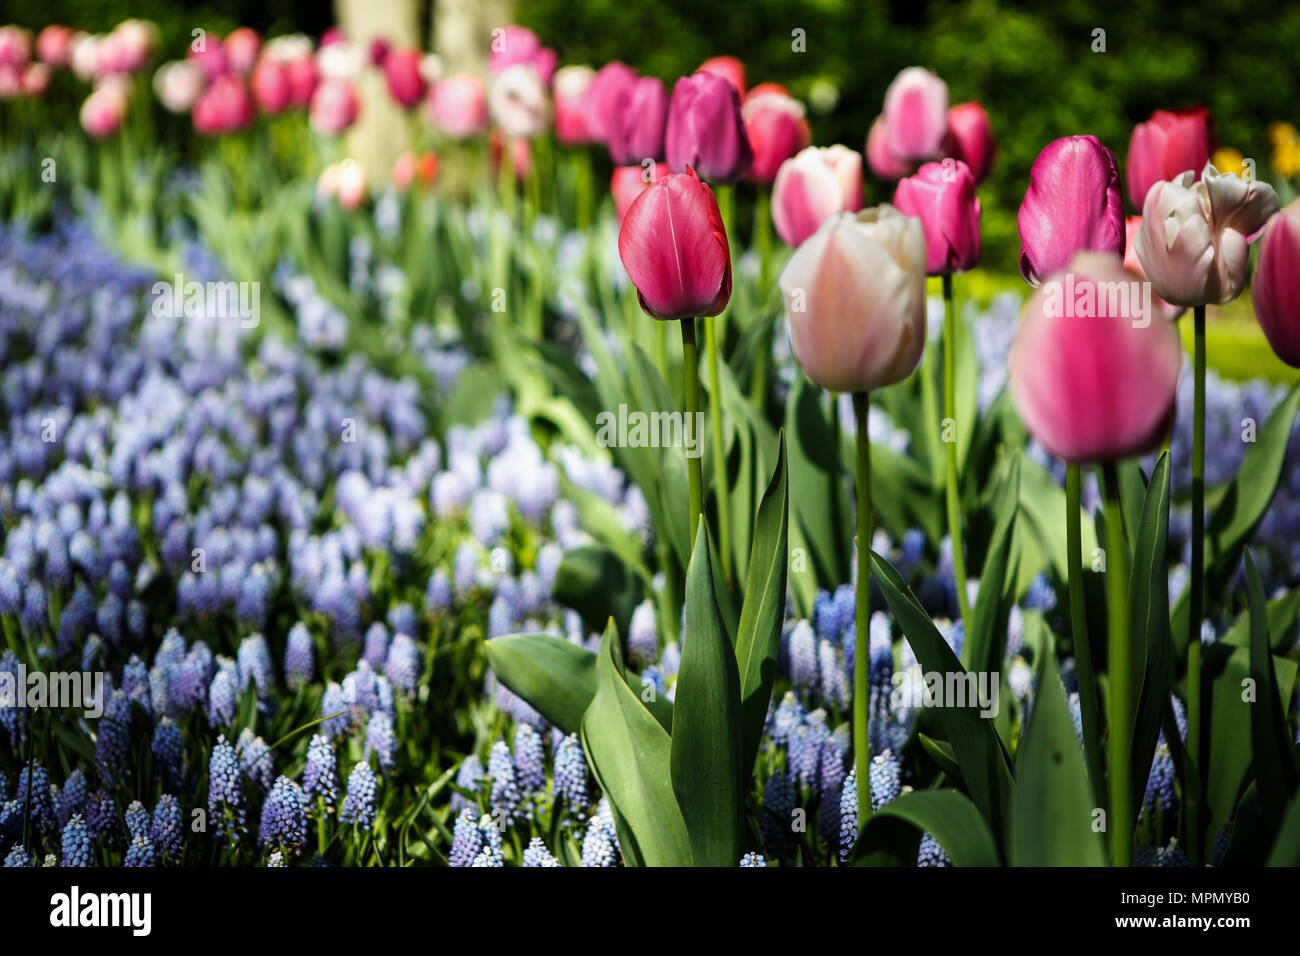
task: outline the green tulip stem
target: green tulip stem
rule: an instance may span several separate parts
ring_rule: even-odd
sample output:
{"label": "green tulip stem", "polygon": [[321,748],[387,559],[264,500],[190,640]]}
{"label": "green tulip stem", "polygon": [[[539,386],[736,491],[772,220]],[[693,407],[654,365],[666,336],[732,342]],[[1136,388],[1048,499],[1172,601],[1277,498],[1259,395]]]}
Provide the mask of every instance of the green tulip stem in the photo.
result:
{"label": "green tulip stem", "polygon": [[1105,800],[1099,739],[1098,700],[1088,632],[1083,581],[1081,531],[1081,476],[1078,464],[1066,463],[1066,521],[1068,589],[1071,631],[1080,695],[1081,716],[1087,766],[1091,781],[1099,800]]}
{"label": "green tulip stem", "polygon": [[[706,321],[705,329],[711,387],[710,408],[714,484],[718,515],[718,543],[725,580],[730,586],[733,581],[733,560],[730,545],[730,520],[728,474],[722,426],[722,389],[719,371],[719,316]],[[700,464],[696,458],[696,468]]]}
{"label": "green tulip stem", "polygon": [[945,483],[948,525],[952,548],[954,579],[960,617],[965,627],[970,628],[966,570],[963,543],[961,505],[958,478],[955,397],[956,318],[954,303],[952,274],[944,273],[943,280],[945,311],[943,358],[944,396],[944,432],[951,426],[951,433],[942,435],[946,447],[947,479]]}
{"label": "green tulip stem", "polygon": [[[759,258],[758,302],[760,309],[766,304],[770,281],[769,266],[771,243],[770,195],[768,190],[760,188],[755,212],[754,245]],[[750,401],[761,412],[766,407],[768,368],[772,346],[772,330],[770,326],[759,338],[758,346],[755,352],[752,376],[750,383]],[[766,321],[761,312],[757,321]]]}
{"label": "green tulip stem", "polygon": [[[1205,391],[1206,369],[1206,311],[1204,305],[1194,307],[1194,427],[1193,431],[1191,528],[1191,561],[1189,605],[1189,632],[1187,650],[1187,756],[1194,772],[1199,773],[1201,728],[1201,644],[1200,635],[1203,612],[1203,591],[1205,583],[1204,554]],[[1187,829],[1191,865],[1201,865],[1201,828],[1198,802],[1195,795],[1200,788],[1192,788],[1193,796],[1188,802]]]}
{"label": "green tulip stem", "polygon": [[1131,656],[1129,641],[1129,624],[1127,555],[1116,465],[1108,463],[1103,466],[1104,508],[1107,538],[1106,559],[1109,623],[1109,746],[1110,820],[1112,862],[1115,867],[1131,865],[1133,831],[1132,800],[1130,781],[1130,741],[1133,722]]}
{"label": "green tulip stem", "polygon": [[[683,362],[685,389],[685,403],[688,420],[693,424],[700,409],[700,392],[698,374],[698,355],[696,339],[696,318],[687,318],[680,321],[683,346]],[[690,519],[691,541],[695,540],[702,511],[702,482],[701,459],[698,455],[687,457],[689,483]]]}
{"label": "green tulip stem", "polygon": [[869,718],[870,628],[870,584],[872,525],[870,445],[868,430],[869,391],[861,391],[853,394],[856,423],[857,555],[857,572],[855,614],[855,647],[853,713],[853,735],[858,797],[858,828],[862,828],[871,815]]}

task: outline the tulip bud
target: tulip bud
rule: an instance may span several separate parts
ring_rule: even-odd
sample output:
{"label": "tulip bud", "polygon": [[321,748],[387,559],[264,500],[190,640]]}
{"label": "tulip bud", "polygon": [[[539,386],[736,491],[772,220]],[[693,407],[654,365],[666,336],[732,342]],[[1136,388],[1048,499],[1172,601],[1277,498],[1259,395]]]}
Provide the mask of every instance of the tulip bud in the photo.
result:
{"label": "tulip bud", "polygon": [[793,352],[806,374],[816,384],[831,391],[860,392],[878,389],[905,379],[919,364],[925,343],[925,241],[920,221],[903,215],[886,203],[852,214],[844,211],[833,215],[793,253],[780,278]]}
{"label": "tulip bud", "polygon": [[743,100],[746,94],[746,77],[744,65],[737,57],[724,55],[711,58],[707,60],[698,67],[696,72],[704,72],[719,76],[726,80],[735,90],[738,96]]}
{"label": "tulip bud", "polygon": [[782,165],[775,178],[772,197],[772,217],[779,236],[790,246],[797,247],[816,231],[824,221],[838,211],[857,212],[862,206],[862,159],[860,154],[840,144],[825,148],[808,147]]}
{"label": "tulip bud", "polygon": [[978,183],[985,181],[990,174],[996,152],[996,145],[987,113],[978,102],[972,101],[955,105],[949,109],[947,114],[949,154],[967,164]]}
{"label": "tulip bud", "polygon": [[1300,367],[1300,199],[1296,199],[1269,220],[1260,238],[1257,266],[1252,285],[1252,297],[1258,319],[1266,337],[1278,357],[1292,367]]}
{"label": "tulip bud", "polygon": [[739,95],[726,79],[712,73],[702,72],[677,79],[670,103],[665,144],[668,167],[675,172],[681,173],[689,166],[706,180],[720,184],[735,183],[744,177],[752,165],[753,154],[740,112]]}
{"label": "tulip bud", "polygon": [[251,123],[253,115],[251,100],[244,82],[233,75],[227,74],[218,77],[199,97],[193,108],[192,119],[195,130],[204,135],[219,135],[239,130]]}
{"label": "tulip bud", "polygon": [[419,50],[408,48],[390,49],[383,60],[383,70],[390,95],[397,104],[408,109],[419,103],[426,94],[426,85],[420,71],[423,54]]}
{"label": "tulip bud", "polygon": [[106,84],[93,91],[83,103],[80,112],[80,121],[84,130],[94,139],[103,139],[115,133],[121,127],[127,110],[128,102],[126,95],[118,84]]}
{"label": "tulip bud", "polygon": [[1245,285],[1249,264],[1248,245],[1279,207],[1277,195],[1268,184],[1218,172],[1213,165],[1207,164],[1198,183],[1188,170],[1169,182],[1158,182],[1148,191],[1135,244],[1138,258],[1157,295],[1174,305],[1195,306],[1226,303],[1239,296]]}
{"label": "tulip bud", "polygon": [[621,224],[618,243],[620,258],[637,291],[642,310],[655,318],[671,320],[718,315],[729,303],[732,285],[729,245],[718,206],[710,188],[688,167],[684,174],[670,174],[648,185],[631,204]]}
{"label": "tulip bud", "polygon": [[488,97],[489,112],[497,125],[506,136],[513,138],[532,138],[544,132],[549,121],[549,104],[545,87],[536,68],[531,63],[518,63],[507,67],[493,78]]}
{"label": "tulip bud", "polygon": [[1074,464],[1114,462],[1152,450],[1170,432],[1175,409],[1175,395],[1183,354],[1177,332],[1171,323],[1153,321],[1138,291],[1142,281],[1108,254],[1079,253],[1064,271],[1053,274],[1026,302],[1009,357],[1008,378],[1012,398],[1029,432],[1052,454]]}
{"label": "tulip bud", "polygon": [[879,116],[871,125],[865,147],[867,161],[874,176],[888,182],[896,181],[912,173],[915,168],[915,163],[903,160],[894,155],[889,147],[883,116]]}
{"label": "tulip bud", "polygon": [[920,67],[908,67],[901,71],[891,83],[886,92],[883,112],[886,141],[891,152],[898,158],[905,161],[926,160],[938,156],[947,131],[948,91],[945,82],[933,73]]}
{"label": "tulip bud", "polygon": [[1063,137],[1050,143],[1039,155],[1031,169],[1030,184],[1017,216],[1022,247],[1020,260],[1021,274],[1032,285],[1037,285],[1044,276],[1064,268],[1078,252],[1088,250],[1111,253],[1119,260],[1123,259],[1125,235],[1118,169],[1112,152],[1092,135]]}
{"label": "tulip bud", "polygon": [[1135,207],[1141,209],[1151,186],[1160,181],[1171,181],[1184,171],[1191,171],[1196,179],[1209,160],[1213,141],[1210,115],[1203,106],[1174,111],[1156,110],[1148,121],[1135,126],[1130,141],[1125,173],[1129,199]]}
{"label": "tulip bud", "polygon": [[591,141],[591,136],[588,127],[585,104],[585,97],[594,80],[595,72],[590,66],[572,65],[558,69],[553,78],[554,127],[557,141],[566,145],[579,145]]}
{"label": "tulip bud", "polygon": [[465,139],[481,133],[487,125],[486,99],[482,81],[473,75],[460,74],[449,77],[435,84],[429,99],[429,112],[432,122],[446,134],[456,139]]}
{"label": "tulip bud", "polygon": [[665,129],[669,102],[668,94],[661,80],[651,77],[637,78],[627,89],[624,111],[613,125],[608,142],[611,159],[617,165],[637,164],[646,159],[658,160],[663,158]]}
{"label": "tulip bud", "polygon": [[750,92],[742,107],[742,116],[754,156],[749,178],[757,183],[772,184],[782,164],[811,144],[811,132],[802,104],[771,84],[765,84]]}
{"label": "tulip bud", "polygon": [[914,176],[901,180],[896,189],[894,205],[902,214],[919,218],[924,230],[927,252],[927,274],[934,276],[965,271],[975,266],[979,260],[981,248],[979,225],[981,209],[975,194],[975,179],[969,167],[960,160],[947,159],[942,162],[925,163]]}
{"label": "tulip bud", "polygon": [[585,96],[588,131],[593,141],[607,144],[617,128],[625,105],[625,99],[632,84],[636,79],[636,73],[628,66],[618,61],[612,61],[597,71]]}
{"label": "tulip bud", "polygon": [[160,102],[170,112],[178,114],[188,112],[197,100],[203,89],[205,80],[201,69],[187,59],[164,63],[156,72],[153,79],[154,90]]}
{"label": "tulip bud", "polygon": [[360,104],[356,91],[350,82],[344,79],[326,79],[316,90],[311,99],[310,112],[310,121],[313,128],[322,133],[330,135],[340,134],[355,122],[359,114]]}
{"label": "tulip bud", "polygon": [[611,193],[613,197],[618,221],[622,222],[632,204],[645,188],[668,174],[667,167],[660,163],[654,163],[648,166],[625,166],[615,167],[611,180]]}

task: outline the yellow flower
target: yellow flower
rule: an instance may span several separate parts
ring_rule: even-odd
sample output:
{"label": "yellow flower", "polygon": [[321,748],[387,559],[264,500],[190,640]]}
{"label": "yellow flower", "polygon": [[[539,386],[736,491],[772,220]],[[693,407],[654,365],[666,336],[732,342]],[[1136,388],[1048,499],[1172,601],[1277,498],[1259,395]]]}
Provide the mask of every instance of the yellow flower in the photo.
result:
{"label": "yellow flower", "polygon": [[1220,173],[1234,173],[1241,176],[1245,168],[1245,159],[1239,151],[1230,147],[1224,147],[1216,151],[1212,158],[1212,163]]}
{"label": "yellow flower", "polygon": [[1280,144],[1274,152],[1273,165],[1276,171],[1286,178],[1290,178],[1300,174],[1300,141],[1288,144]]}
{"label": "yellow flower", "polygon": [[1279,150],[1288,146],[1300,145],[1300,130],[1288,122],[1275,122],[1268,127],[1268,135],[1273,145]]}

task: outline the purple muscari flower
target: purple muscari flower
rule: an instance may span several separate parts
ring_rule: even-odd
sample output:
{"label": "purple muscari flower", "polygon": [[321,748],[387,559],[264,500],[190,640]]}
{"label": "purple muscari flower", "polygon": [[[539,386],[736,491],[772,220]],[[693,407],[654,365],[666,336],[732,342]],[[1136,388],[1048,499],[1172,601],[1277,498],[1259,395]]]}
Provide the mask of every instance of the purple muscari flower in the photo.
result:
{"label": "purple muscari flower", "polygon": [[181,807],[175,796],[165,793],[159,797],[153,811],[150,829],[150,839],[164,861],[178,863],[183,856],[185,834]]}
{"label": "purple muscari flower", "polygon": [[826,723],[826,713],[819,708],[809,714],[806,722],[792,734],[789,746],[789,759],[797,781],[801,785],[813,787],[818,786],[821,761],[821,747],[829,732]]}
{"label": "purple muscari flower", "polygon": [[209,723],[213,728],[228,726],[234,722],[237,699],[237,671],[233,663],[226,660],[227,666],[221,666],[212,680],[208,693],[208,701],[207,714]]}
{"label": "purple muscari flower", "polygon": [[490,817],[484,814],[479,821],[479,829],[483,837],[483,847],[470,865],[474,867],[504,867],[502,849],[502,836],[501,832]]}
{"label": "purple muscari flower", "polygon": [[368,760],[372,750],[376,755],[380,770],[387,773],[395,767],[397,746],[391,715],[382,711],[375,711],[370,717],[366,726],[364,758]]}
{"label": "purple muscari flower", "polygon": [[15,615],[22,604],[22,586],[17,569],[8,558],[0,557],[0,615]]}
{"label": "purple muscari flower", "polygon": [[415,610],[409,602],[401,602],[390,607],[387,616],[388,625],[394,635],[403,634],[413,636],[417,634],[418,621]]}
{"label": "purple muscari flower", "polygon": [[104,712],[98,723],[95,746],[95,768],[102,782],[112,790],[121,786],[130,768],[131,736],[130,705],[123,693],[119,690],[112,692]]}
{"label": "purple muscari flower", "polygon": [[[60,794],[57,815],[57,823],[63,827],[73,814],[84,813],[87,795],[87,784],[84,772],[78,767],[68,777]],[[3,779],[0,779],[0,803],[5,799],[5,788]]]}
{"label": "purple muscari flower", "polygon": [[287,864],[280,850],[275,850],[267,857],[266,868],[286,868]]}
{"label": "purple muscari flower", "polygon": [[521,724],[516,727],[514,739],[514,764],[516,781],[525,800],[541,792],[545,785],[544,752],[542,738],[533,727],[527,724]]}
{"label": "purple muscari flower", "polygon": [[454,825],[452,844],[449,851],[448,859],[450,867],[469,867],[483,848],[484,842],[483,834],[478,825],[475,810],[469,807],[464,807],[459,812]]}
{"label": "purple muscari flower", "polygon": [[151,748],[159,769],[160,776],[164,785],[174,788],[180,788],[184,779],[185,753],[181,731],[170,718],[162,717],[155,727]]}
{"label": "purple muscari flower", "polygon": [[902,538],[898,570],[905,578],[909,578],[918,571],[924,558],[924,552],[926,539],[924,532],[917,528],[911,528],[906,531]]}
{"label": "purple muscari flower", "polygon": [[765,849],[775,857],[783,856],[791,846],[793,838],[792,815],[796,805],[795,787],[789,773],[782,770],[774,773],[765,781],[760,822],[760,829]]}
{"label": "purple muscari flower", "polygon": [[144,663],[138,656],[133,654],[123,669],[122,684],[121,688],[129,700],[138,702],[147,714],[151,711],[151,705],[148,670]]}
{"label": "purple muscari flower", "polygon": [[327,686],[322,698],[321,717],[329,717],[321,725],[326,735],[335,736],[346,734],[350,720],[348,706],[344,698],[343,691],[340,685],[331,681]]}
{"label": "purple muscari flower", "polygon": [[807,692],[815,691],[818,683],[818,664],[816,642],[816,637],[810,625],[805,621],[798,621],[789,634],[789,658],[791,679],[797,689]]}
{"label": "purple muscari flower", "polygon": [[586,760],[580,743],[576,734],[570,734],[561,740],[555,751],[553,785],[557,799],[562,799],[567,807],[576,817],[581,818],[585,813],[590,803]]}
{"label": "purple muscari flower", "polygon": [[333,808],[337,789],[336,762],[334,746],[332,740],[324,734],[314,734],[309,743],[303,775],[303,784],[305,793],[312,801],[323,800],[327,811]]}
{"label": "purple muscari flower", "polygon": [[260,629],[265,626],[272,592],[272,577],[265,564],[258,562],[252,565],[247,574],[240,579],[239,590],[235,611],[236,619],[245,626]]}
{"label": "purple muscari flower", "polygon": [[218,739],[210,758],[209,773],[208,811],[218,837],[226,840],[227,844],[233,844],[243,836],[245,825],[245,805],[242,779],[243,773],[237,751],[222,734]]}
{"label": "purple muscari flower", "polygon": [[151,819],[148,811],[140,801],[136,800],[129,805],[124,815],[126,825],[129,838],[140,836],[148,836],[151,824]]}
{"label": "purple muscari flower", "polygon": [[1173,803],[1176,772],[1168,745],[1161,733],[1155,752],[1145,788],[1143,803],[1143,809],[1150,814],[1170,809]]}
{"label": "purple muscari flower", "polygon": [[495,817],[503,821],[508,826],[514,824],[516,815],[521,810],[522,799],[516,779],[512,755],[505,742],[499,740],[493,746],[489,756],[487,773],[491,781],[489,804]]}
{"label": "purple muscari flower", "polygon": [[271,787],[274,774],[273,760],[269,746],[260,736],[255,736],[250,728],[244,728],[237,739],[236,748],[244,771],[248,778],[260,792],[264,793]]}
{"label": "purple muscari flower", "polygon": [[1041,572],[1031,580],[1024,599],[1024,605],[1027,609],[1050,610],[1056,606],[1057,600],[1055,591],[1045,573]]}
{"label": "purple muscari flower", "polygon": [[444,569],[438,567],[429,579],[425,594],[426,610],[431,613],[441,612],[450,608],[452,595],[450,579]]}
{"label": "purple muscari flower", "polygon": [[492,602],[489,608],[487,627],[487,637],[492,638],[498,637],[511,633],[514,629],[514,619],[512,610],[508,601],[503,596],[497,596]]}
{"label": "purple muscari flower", "polygon": [[377,780],[368,763],[357,763],[348,778],[347,793],[340,812],[340,822],[348,824],[358,824],[364,829],[369,830],[375,820]]}
{"label": "purple muscari flower", "polygon": [[747,852],[741,859],[739,863],[739,867],[767,867],[766,858],[761,854],[756,852]]}
{"label": "purple muscari flower", "polygon": [[249,688],[250,682],[256,685],[258,697],[263,699],[271,692],[273,680],[271,660],[267,642],[261,634],[252,634],[244,639],[239,646],[237,654],[238,663],[239,689],[241,693]]}
{"label": "purple muscari flower", "polygon": [[120,647],[124,639],[125,608],[123,602],[115,594],[109,593],[104,598],[96,611],[96,624],[101,637],[111,646],[115,648]]}
{"label": "purple muscari flower", "polygon": [[300,786],[282,774],[276,780],[263,805],[259,830],[259,844],[264,847],[277,847],[298,854],[306,843],[307,829],[307,798]]}
{"label": "purple muscari flower", "polygon": [[139,834],[131,837],[123,862],[123,867],[142,868],[151,868],[157,866],[157,855],[154,845],[147,835]]}
{"label": "purple muscari flower", "polygon": [[344,677],[341,687],[344,702],[348,704],[350,712],[349,724],[353,729],[360,728],[365,717],[379,705],[379,692],[375,674],[366,661],[361,660],[354,671]]}
{"label": "purple muscari flower", "polygon": [[28,581],[25,587],[20,619],[24,628],[39,632],[43,632],[50,627],[46,595],[43,587],[39,581]]}
{"label": "purple muscari flower", "polygon": [[363,658],[376,670],[381,669],[386,659],[389,637],[388,630],[382,622],[374,622],[368,629],[365,636]]}
{"label": "purple muscari flower", "polygon": [[122,601],[128,601],[131,596],[133,580],[131,574],[124,563],[120,561],[114,561],[108,570],[107,584],[108,590]]}
{"label": "purple muscari flower", "polygon": [[821,676],[821,697],[823,702],[829,705],[844,707],[851,702],[851,694],[847,675],[838,658],[836,645],[829,640],[819,638],[817,648],[819,669]]}
{"label": "purple muscari flower", "polygon": [[634,668],[639,670],[655,662],[659,656],[659,648],[654,607],[651,601],[645,600],[634,609],[629,625],[627,645],[629,661]]}
{"label": "purple muscari flower", "polygon": [[889,750],[872,757],[869,770],[869,782],[871,790],[871,804],[873,812],[897,797],[901,790],[901,766],[896,756]]}
{"label": "purple muscari flower", "polygon": [[80,814],[74,814],[63,828],[61,839],[62,860],[61,865],[65,867],[90,867],[95,865],[95,854],[93,842],[84,817]]}
{"label": "purple muscari flower", "polygon": [[839,859],[843,862],[847,860],[856,842],[858,833],[858,792],[856,766],[845,780],[841,790],[840,811]]}
{"label": "purple muscari flower", "polygon": [[416,643],[408,634],[398,632],[388,649],[386,660],[383,665],[384,673],[397,691],[408,696],[414,694],[421,667],[420,657]]}
{"label": "purple muscari flower", "polygon": [[586,867],[614,867],[617,862],[617,839],[611,819],[602,814],[598,814],[592,818],[584,835],[581,853],[581,866]]}
{"label": "purple muscari flower", "polygon": [[846,772],[846,760],[849,750],[850,738],[847,724],[842,724],[826,737],[821,745],[820,764],[820,826],[823,837],[832,842],[839,829],[839,799]]}
{"label": "purple muscari flower", "polygon": [[471,542],[465,541],[458,547],[453,559],[453,586],[455,594],[462,597],[470,592],[475,587],[479,563],[479,549]]}
{"label": "purple muscari flower", "polygon": [[772,715],[771,722],[771,735],[773,743],[778,745],[789,742],[795,731],[803,722],[805,715],[805,709],[792,692],[787,691]]}
{"label": "purple muscari flower", "polygon": [[304,688],[312,679],[314,672],[314,649],[310,634],[303,622],[296,622],[288,632],[284,660],[284,667],[286,682],[291,690],[296,692]]}
{"label": "purple muscari flower", "polygon": [[6,868],[13,868],[34,867],[35,864],[30,855],[24,847],[20,845],[14,845],[6,856],[3,865]]}
{"label": "purple muscari flower", "polygon": [[917,867],[944,867],[950,865],[947,855],[937,841],[928,832],[923,835],[918,851]]}
{"label": "purple muscari flower", "polygon": [[[0,727],[4,728],[9,738],[10,744],[15,753],[22,753],[30,718],[30,709],[12,706],[12,701],[0,698]],[[0,656],[0,673],[12,674],[12,680],[5,683],[12,688],[16,687],[20,662],[13,651],[6,649]],[[14,691],[10,689],[4,693],[11,695]]]}
{"label": "purple muscari flower", "polygon": [[[483,764],[477,754],[472,753],[464,758],[458,771],[456,779],[456,784],[458,788],[477,795],[485,775]],[[457,792],[451,796],[451,808],[453,812],[458,812],[472,805],[469,799]]]}
{"label": "purple muscari flower", "polygon": [[91,833],[96,839],[107,842],[114,840],[120,832],[117,809],[111,796],[103,790],[97,790],[89,795],[86,802],[85,817]]}
{"label": "purple muscari flower", "polygon": [[546,867],[551,868],[560,866],[558,861],[545,845],[540,837],[533,837],[524,852],[522,862],[522,867]]}

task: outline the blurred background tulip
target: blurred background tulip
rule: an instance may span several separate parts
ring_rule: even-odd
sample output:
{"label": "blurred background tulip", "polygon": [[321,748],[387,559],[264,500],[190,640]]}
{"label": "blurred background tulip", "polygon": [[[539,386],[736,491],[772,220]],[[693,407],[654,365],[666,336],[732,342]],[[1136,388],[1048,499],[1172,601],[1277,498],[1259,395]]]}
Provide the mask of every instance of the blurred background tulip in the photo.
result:
{"label": "blurred background tulip", "polygon": [[749,92],[742,106],[742,115],[754,157],[748,179],[763,184],[772,184],[782,163],[810,145],[812,136],[803,105],[775,84],[763,84]]}
{"label": "blurred background tulip", "polygon": [[840,144],[829,147],[808,147],[782,165],[775,178],[772,199],[772,218],[778,234],[787,245],[798,247],[836,212],[856,212],[862,207],[862,159],[860,154]]}
{"label": "blurred background tulip", "polygon": [[612,161],[617,165],[639,164],[644,159],[659,160],[664,158],[664,141],[669,101],[668,93],[662,81],[652,77],[640,77],[627,87],[622,114],[617,117],[609,132],[608,147]]}
{"label": "blurred background tulip", "polygon": [[262,41],[258,33],[249,27],[239,27],[232,31],[225,39],[224,45],[229,69],[240,76],[246,76],[252,72],[261,51]]}
{"label": "blurred background tulip", "polygon": [[919,67],[908,67],[901,71],[886,90],[883,113],[886,142],[893,155],[904,161],[924,160],[938,157],[947,131],[948,91],[946,83],[932,72]]}
{"label": "blurred background tulip", "polygon": [[[1125,219],[1126,241],[1123,267],[1140,276],[1143,280],[1147,278],[1137,254],[1136,239],[1142,220],[1140,216],[1130,216]],[[1185,307],[1172,305],[1153,293],[1152,298],[1153,313],[1155,318],[1162,321],[1176,321],[1185,311]]]}
{"label": "blurred background tulip", "polygon": [[189,60],[178,60],[163,64],[156,72],[153,79],[154,90],[159,100],[168,111],[179,114],[188,112],[193,106],[204,87],[204,77],[201,70]]}
{"label": "blurred background tulip", "polygon": [[319,132],[331,135],[336,135],[344,131],[356,121],[360,110],[360,102],[356,91],[351,82],[344,79],[326,79],[316,90],[312,97],[310,107],[310,119],[312,127]]}
{"label": "blurred background tulip", "polygon": [[730,184],[738,182],[748,173],[753,161],[753,154],[741,115],[739,96],[734,86],[720,75],[708,72],[699,72],[691,76],[679,78],[674,88],[669,108],[665,145],[668,166],[674,172],[683,173],[689,165],[702,178],[714,184]]}
{"label": "blurred background tulip", "polygon": [[125,93],[116,84],[109,84],[94,90],[83,103],[80,112],[80,121],[84,130],[94,139],[103,139],[117,132],[121,126],[126,114],[128,103]]}
{"label": "blurred background tulip", "polygon": [[624,99],[637,75],[628,65],[614,61],[603,66],[596,72],[584,98],[587,112],[587,127],[593,141],[606,144],[621,118],[624,107]]}
{"label": "blurred background tulip", "polygon": [[920,222],[884,203],[857,213],[837,212],[793,253],[779,280],[785,305],[793,354],[809,378],[822,388],[842,392],[868,392],[903,380],[918,366],[925,344],[925,240]]}
{"label": "blurred background tulip", "polygon": [[746,71],[743,63],[736,56],[725,55],[713,57],[705,61],[697,68],[696,72],[703,72],[719,76],[726,80],[742,100],[746,95]]}
{"label": "blurred background tulip", "polygon": [[244,128],[252,121],[253,113],[251,100],[246,87],[240,79],[230,75],[223,75],[214,80],[200,95],[193,108],[192,119],[196,131],[206,135],[218,135],[230,133]]}
{"label": "blurred background tulip", "polygon": [[1025,280],[1036,286],[1046,275],[1064,268],[1079,251],[1109,252],[1122,262],[1125,243],[1125,230],[1118,170],[1113,153],[1092,135],[1069,136],[1054,141],[1041,151],[1030,172],[1030,183],[1017,216],[1021,242],[1020,271]]}
{"label": "blurred background tulip", "polygon": [[482,132],[487,126],[486,97],[482,81],[472,75],[454,75],[441,80],[433,87],[429,99],[429,115],[436,127],[446,134],[456,139],[464,139]]}
{"label": "blurred background tulip", "polygon": [[1278,357],[1292,367],[1300,367],[1300,199],[1295,199],[1269,220],[1260,238],[1256,269],[1252,284],[1252,297],[1257,317],[1267,339]]}
{"label": "blurred background tulip", "polygon": [[425,96],[427,88],[421,69],[423,54],[420,50],[412,48],[396,48],[388,51],[383,60],[382,65],[388,90],[393,100],[406,110],[417,105]]}
{"label": "blurred background tulip", "polygon": [[990,175],[996,154],[996,143],[987,113],[980,103],[972,101],[953,105],[947,112],[948,136],[945,151],[953,158],[961,160],[969,167],[977,183],[983,183]]}
{"label": "blurred background tulip", "polygon": [[595,78],[595,72],[590,66],[572,65],[559,68],[554,75],[552,86],[555,134],[558,142],[567,145],[580,145],[592,141],[588,127],[585,97]]}
{"label": "blurred background tulip", "polygon": [[618,220],[621,224],[633,202],[647,186],[668,174],[667,166],[655,162],[649,169],[641,165],[615,167],[611,180],[611,191]]}
{"label": "blurred background tulip", "polygon": [[911,173],[915,168],[915,163],[899,159],[889,148],[883,115],[879,116],[873,122],[869,130],[865,147],[868,164],[874,176],[887,182],[894,182]]}
{"label": "blurred background tulip", "polygon": [[549,99],[542,79],[533,63],[522,62],[510,65],[493,77],[488,94],[488,111],[493,121],[508,138],[532,138],[544,132],[549,124]]}
{"label": "blurred background tulip", "polygon": [[969,167],[959,159],[925,163],[916,174],[900,181],[894,194],[894,205],[901,213],[919,218],[924,229],[927,252],[927,274],[936,275],[966,271],[978,263],[981,249],[980,228],[980,203],[975,194],[976,180]]}
{"label": "blurred background tulip", "polygon": [[1209,112],[1202,106],[1187,109],[1155,111],[1149,120],[1134,126],[1125,167],[1125,179],[1129,198],[1135,208],[1142,209],[1148,191],[1156,182],[1172,180],[1184,171],[1191,171],[1195,180],[1209,160],[1213,145],[1212,122]]}

